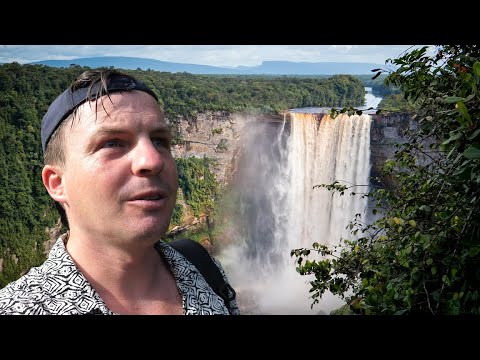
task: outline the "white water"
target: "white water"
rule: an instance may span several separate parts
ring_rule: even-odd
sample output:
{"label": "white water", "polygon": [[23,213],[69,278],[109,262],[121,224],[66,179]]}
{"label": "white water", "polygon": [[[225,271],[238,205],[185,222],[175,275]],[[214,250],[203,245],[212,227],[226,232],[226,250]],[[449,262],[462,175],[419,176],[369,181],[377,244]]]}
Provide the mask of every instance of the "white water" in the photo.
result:
{"label": "white water", "polygon": [[360,109],[364,109],[373,108],[375,111],[382,99],[381,97],[376,97],[376,96],[372,94],[372,88],[370,87],[365,87],[366,94],[365,97],[365,104],[364,106],[359,108]]}
{"label": "white water", "polygon": [[[365,91],[365,102],[363,106],[355,107],[355,108],[363,111],[368,114],[375,114],[378,106],[383,98],[373,95],[371,87],[364,87]],[[331,109],[327,107],[305,107],[299,108],[290,109],[290,112],[294,112],[314,114],[319,113],[327,113]],[[341,107],[337,108],[340,109]]]}
{"label": "white water", "polygon": [[[240,306],[247,298],[255,304],[246,312],[258,314],[327,314],[344,303],[330,294],[325,294],[317,305],[311,309],[312,300],[309,296],[309,277],[299,275],[295,270],[294,258],[290,257],[290,251],[295,248],[310,247],[315,242],[332,246],[338,244],[341,238],[354,238],[347,228],[350,221],[354,220],[356,213],[365,217],[368,201],[358,196],[350,196],[348,191],[342,196],[322,188],[312,188],[316,185],[333,183],[336,179],[345,185],[356,184],[368,184],[370,167],[370,127],[371,119],[369,115],[354,116],[340,115],[333,121],[328,115],[291,113],[291,121],[280,123],[259,123],[248,127],[249,133],[245,135],[245,150],[238,171],[237,189],[240,199],[238,205],[241,213],[235,238],[235,246],[227,249],[221,256],[221,261],[228,270],[230,280],[237,291]],[[367,188],[352,188],[356,192],[367,192]]]}

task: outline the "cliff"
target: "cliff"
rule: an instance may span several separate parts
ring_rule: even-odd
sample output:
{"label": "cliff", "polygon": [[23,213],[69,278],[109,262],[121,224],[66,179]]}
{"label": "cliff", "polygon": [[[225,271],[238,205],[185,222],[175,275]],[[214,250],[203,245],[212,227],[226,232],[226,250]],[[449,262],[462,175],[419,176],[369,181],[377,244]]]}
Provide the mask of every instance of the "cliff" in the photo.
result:
{"label": "cliff", "polygon": [[224,188],[229,185],[236,172],[238,157],[241,151],[241,144],[240,140],[243,129],[251,122],[266,121],[279,121],[284,118],[280,115],[269,115],[254,113],[238,113],[216,112],[208,112],[197,116],[193,118],[181,118],[178,124],[178,129],[182,142],[171,147],[174,158],[184,158],[192,156],[199,157],[208,157],[215,160],[215,164],[211,170],[214,174],[221,187]]}
{"label": "cliff", "polygon": [[370,176],[373,178],[378,177],[380,181],[378,185],[389,186],[393,186],[391,180],[382,175],[381,170],[384,163],[387,159],[392,158],[397,150],[396,144],[402,144],[406,142],[406,132],[408,129],[412,130],[416,128],[417,122],[412,119],[410,114],[402,113],[397,114],[385,115],[372,115],[372,122],[370,136],[371,164],[371,169]]}
{"label": "cliff", "polygon": [[[228,186],[235,174],[239,155],[241,151],[240,139],[243,128],[253,121],[283,122],[283,114],[269,114],[241,113],[209,112],[190,119],[181,118],[178,124],[178,130],[183,142],[173,146],[172,151],[175,158],[183,158],[192,156],[199,157],[208,157],[216,160],[215,165],[211,170],[222,187]],[[417,126],[410,114],[401,113],[388,115],[372,115],[371,138],[371,176],[380,178],[384,185],[388,185],[388,179],[382,178],[381,168],[385,160],[392,157],[397,149],[394,145],[406,142],[405,133],[407,129],[413,129]]]}

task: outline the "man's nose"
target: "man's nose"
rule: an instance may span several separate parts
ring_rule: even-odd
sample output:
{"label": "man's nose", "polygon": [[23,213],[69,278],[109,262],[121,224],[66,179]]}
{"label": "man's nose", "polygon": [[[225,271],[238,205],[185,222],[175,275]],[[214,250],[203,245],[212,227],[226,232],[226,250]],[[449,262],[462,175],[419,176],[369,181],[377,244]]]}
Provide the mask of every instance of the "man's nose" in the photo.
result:
{"label": "man's nose", "polygon": [[132,171],[135,175],[140,176],[156,175],[162,171],[164,164],[164,160],[162,155],[152,142],[150,139],[140,139],[137,143],[132,154]]}

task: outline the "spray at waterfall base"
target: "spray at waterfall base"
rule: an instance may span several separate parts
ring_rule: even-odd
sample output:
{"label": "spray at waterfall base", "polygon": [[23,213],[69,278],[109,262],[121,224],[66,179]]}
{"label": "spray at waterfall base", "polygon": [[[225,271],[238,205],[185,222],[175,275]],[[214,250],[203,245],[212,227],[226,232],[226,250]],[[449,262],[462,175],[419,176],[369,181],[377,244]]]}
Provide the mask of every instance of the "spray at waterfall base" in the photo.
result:
{"label": "spray at waterfall base", "polygon": [[368,114],[348,116],[342,113],[332,120],[327,114],[302,113],[287,113],[282,121],[266,121],[254,123],[247,127],[242,135],[244,145],[240,159],[234,187],[238,210],[235,225],[235,244],[225,249],[220,257],[223,265],[228,268],[229,278],[239,294],[239,304],[248,303],[245,307],[246,313],[267,314],[327,314],[344,304],[342,300],[330,294],[324,294],[312,310],[308,282],[311,276],[303,276],[296,272],[295,257],[290,256],[291,249],[310,248],[314,242],[331,246],[338,245],[341,238],[354,239],[348,226],[358,213],[365,219],[368,203],[366,198],[338,194],[316,185],[338,182],[348,184],[369,184],[370,162],[370,132],[371,118]]}

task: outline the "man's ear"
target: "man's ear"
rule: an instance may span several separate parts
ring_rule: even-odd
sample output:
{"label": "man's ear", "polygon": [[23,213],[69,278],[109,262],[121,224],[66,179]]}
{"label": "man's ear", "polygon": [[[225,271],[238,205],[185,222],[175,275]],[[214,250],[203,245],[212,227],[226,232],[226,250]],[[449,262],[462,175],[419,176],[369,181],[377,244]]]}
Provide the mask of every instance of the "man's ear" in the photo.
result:
{"label": "man's ear", "polygon": [[45,165],[42,171],[42,178],[44,185],[48,192],[51,197],[56,201],[60,203],[66,203],[67,199],[63,179],[63,171],[61,167],[53,165]]}

